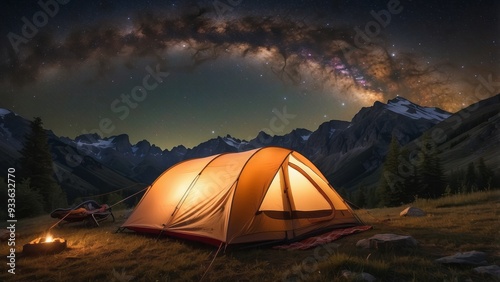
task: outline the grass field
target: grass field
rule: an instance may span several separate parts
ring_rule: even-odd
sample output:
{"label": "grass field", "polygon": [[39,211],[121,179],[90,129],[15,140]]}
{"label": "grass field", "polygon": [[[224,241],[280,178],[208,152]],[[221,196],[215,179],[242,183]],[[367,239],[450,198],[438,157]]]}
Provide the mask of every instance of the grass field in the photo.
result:
{"label": "grass field", "polygon": [[[291,251],[262,248],[245,249],[229,248],[220,252],[203,281],[353,281],[342,276],[342,271],[367,272],[375,276],[380,281],[495,281],[492,276],[477,274],[468,266],[452,267],[433,263],[436,258],[458,252],[475,250],[487,252],[489,264],[500,264],[500,190],[464,195],[458,195],[435,200],[418,200],[412,205],[424,209],[427,213],[427,217],[413,218],[401,218],[398,213],[405,207],[365,210],[356,210],[357,215],[367,224],[373,226],[372,230],[346,237],[327,245],[304,251]],[[35,218],[17,221],[16,232],[16,275],[8,274],[5,255],[0,281],[199,281],[212,261],[217,248],[196,243],[168,238],[156,238],[130,233],[113,233],[124,220],[122,211],[117,213],[117,222],[103,222],[99,228],[87,228],[80,224],[75,224],[54,228],[53,235],[68,240],[68,249],[58,254],[35,257],[22,256],[22,246],[40,235],[56,221],[47,215]],[[365,250],[354,247],[357,241],[379,233],[393,233],[412,236],[419,241],[419,247],[411,249]],[[8,254],[7,242],[1,242],[1,254]]]}

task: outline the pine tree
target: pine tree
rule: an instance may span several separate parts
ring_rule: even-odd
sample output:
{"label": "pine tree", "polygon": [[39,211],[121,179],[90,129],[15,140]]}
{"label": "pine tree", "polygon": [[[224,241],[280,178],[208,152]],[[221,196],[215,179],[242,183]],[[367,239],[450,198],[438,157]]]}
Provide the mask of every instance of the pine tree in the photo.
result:
{"label": "pine tree", "polygon": [[18,203],[16,206],[16,216],[20,218],[30,217],[42,214],[44,211],[44,205],[45,201],[40,193],[32,188],[30,183],[30,179],[26,179],[21,182],[16,183],[16,203]]}
{"label": "pine tree", "polygon": [[340,187],[335,189],[340,196],[345,199],[348,198],[348,194],[347,190],[343,187]]}
{"label": "pine tree", "polygon": [[481,157],[478,161],[477,170],[478,174],[477,185],[479,189],[485,190],[489,190],[491,185],[494,174],[493,170],[492,170],[488,167],[486,165],[483,158]]}
{"label": "pine tree", "polygon": [[366,208],[374,208],[378,206],[380,201],[377,194],[377,190],[376,187],[369,188],[366,194],[367,195],[366,202]]}
{"label": "pine tree", "polygon": [[468,165],[466,172],[465,179],[465,189],[467,189],[463,192],[471,192],[475,190],[477,186],[476,182],[477,180],[474,164],[473,162],[470,162]]}
{"label": "pine tree", "polygon": [[422,138],[423,145],[421,153],[422,159],[417,167],[418,175],[418,181],[420,189],[418,196],[422,198],[436,198],[443,195],[446,187],[446,183],[444,178],[444,174],[436,145],[431,139],[429,134],[424,134]]}
{"label": "pine tree", "polygon": [[465,185],[465,171],[461,168],[456,170],[452,170],[448,178],[448,183],[450,187],[451,193],[452,194],[457,194],[463,192],[464,192],[463,189]]}
{"label": "pine tree", "polygon": [[24,146],[21,151],[22,156],[21,161],[21,177],[25,180],[30,179],[29,184],[26,189],[30,189],[42,196],[44,210],[47,212],[51,211],[59,205],[66,205],[64,197],[60,187],[54,179],[53,163],[48,142],[47,134],[43,128],[43,123],[40,117],[36,117],[31,123],[31,131],[27,134]]}
{"label": "pine tree", "polygon": [[444,172],[441,161],[440,157],[439,159],[437,148],[431,156],[434,172],[434,178],[432,183],[433,187],[433,189],[431,195],[433,198],[437,198],[443,196],[445,193],[446,187],[447,185]]}
{"label": "pine tree", "polygon": [[404,190],[404,179],[398,173],[398,169],[399,163],[398,159],[400,152],[400,147],[399,143],[393,135],[391,142],[389,146],[389,150],[384,163],[382,173],[381,179],[380,179],[377,193],[380,200],[379,206],[396,206],[401,204],[401,197]]}
{"label": "pine tree", "polygon": [[447,185],[444,192],[443,196],[451,196],[452,194],[452,190],[450,185]]}
{"label": "pine tree", "polygon": [[362,187],[358,189],[355,194],[354,201],[355,205],[361,208],[365,207],[367,202],[366,201],[366,191],[365,187]]}
{"label": "pine tree", "polygon": [[410,154],[407,149],[403,149],[400,154],[398,172],[404,179],[403,185],[403,189],[401,195],[401,201],[404,203],[410,203],[414,201],[416,196],[418,195],[419,187],[417,169],[409,160],[410,158]]}

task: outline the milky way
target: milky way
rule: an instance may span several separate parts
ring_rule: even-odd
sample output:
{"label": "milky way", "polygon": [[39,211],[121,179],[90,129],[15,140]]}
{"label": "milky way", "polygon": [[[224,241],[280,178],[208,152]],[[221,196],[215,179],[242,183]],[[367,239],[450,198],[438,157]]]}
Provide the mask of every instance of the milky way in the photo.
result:
{"label": "milky way", "polygon": [[[374,11],[365,7],[367,17],[357,21],[355,25],[339,25],[331,24],[323,19],[300,18],[292,14],[277,16],[238,12],[235,6],[223,13],[211,2],[203,4],[185,5],[181,8],[164,10],[146,9],[130,12],[126,20],[111,17],[98,19],[80,24],[75,22],[64,32],[56,32],[53,28],[42,29],[28,42],[6,47],[0,67],[2,84],[10,89],[10,93],[49,80],[66,80],[68,74],[90,69],[97,80],[117,68],[124,69],[137,69],[137,62],[146,59],[156,61],[163,70],[171,72],[187,72],[195,70],[205,64],[226,58],[239,58],[252,61],[270,72],[285,85],[309,90],[313,89],[333,96],[338,100],[364,106],[370,105],[375,101],[385,101],[398,95],[427,106],[438,106],[449,111],[455,111],[479,99],[476,95],[458,96],[464,93],[473,93],[479,83],[477,79],[463,76],[460,72],[460,67],[447,60],[429,60],[427,56],[405,49],[397,50],[384,33],[386,26],[397,25],[397,17],[411,12],[404,2],[395,1],[391,7],[383,5]],[[190,57],[180,65],[172,63],[166,54]],[[481,75],[488,74],[489,69]]]}

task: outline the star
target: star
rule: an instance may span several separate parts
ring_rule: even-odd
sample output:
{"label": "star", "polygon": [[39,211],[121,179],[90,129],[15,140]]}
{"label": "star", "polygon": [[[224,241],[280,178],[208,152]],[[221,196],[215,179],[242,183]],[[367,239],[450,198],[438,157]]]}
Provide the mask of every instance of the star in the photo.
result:
{"label": "star", "polygon": [[[282,109],[271,100],[298,109],[295,115],[316,117],[308,121],[296,119],[287,124],[287,130],[300,126],[313,130],[316,124],[327,118],[349,120],[361,107],[370,106],[376,101],[385,102],[399,94],[410,100],[425,100],[428,105],[454,112],[478,99],[469,96],[478,84],[467,86],[472,78],[495,72],[498,61],[495,56],[499,36],[484,27],[494,22],[485,3],[464,4],[431,10],[409,1],[400,15],[392,17],[388,29],[380,25],[380,35],[365,46],[356,46],[356,41],[365,41],[368,21],[388,20],[380,13],[378,19],[366,18],[385,7],[375,4],[343,4],[346,16],[317,2],[301,6],[297,4],[308,1],[244,1],[244,5],[237,7],[231,4],[242,1],[215,1],[225,4],[224,17],[216,17],[211,9],[198,17],[196,9],[185,9],[177,5],[180,1],[165,1],[157,7],[152,0],[118,7],[111,13],[86,13],[93,10],[89,1],[78,1],[80,4],[59,5],[61,15],[48,18],[47,27],[39,29],[39,33],[19,19],[25,16],[32,23],[32,15],[10,13],[9,29],[18,36],[8,37],[10,53],[18,55],[11,57],[7,51],[0,54],[0,69],[6,72],[0,83],[1,88],[19,87],[16,92],[0,93],[0,100],[12,109],[17,104],[26,116],[44,116],[48,128],[74,137],[84,129],[99,128],[92,113],[103,111],[103,118],[111,119],[115,129],[109,135],[129,133],[132,140],[152,138],[163,146],[187,145],[193,146],[217,134],[251,135],[260,128],[270,126],[262,120],[276,116],[267,112],[273,108]],[[163,133],[149,131],[146,125],[168,113],[169,121],[162,124]],[[444,16],[462,32],[444,37],[448,26],[440,23],[439,18]],[[69,133],[64,132],[66,114],[77,111],[78,115]],[[55,99],[61,102],[61,112],[56,115],[48,110]],[[251,113],[264,118],[250,120],[247,127],[240,124]],[[165,136],[180,136],[188,130],[195,131],[190,140]],[[317,20],[309,18],[319,8],[326,17]],[[484,10],[483,18],[462,16]],[[346,18],[350,10],[360,10],[359,17]],[[130,100],[114,100],[124,92]],[[68,16],[75,14],[86,21],[82,23]],[[225,120],[229,121],[222,129],[218,126]],[[74,89],[76,93],[64,94],[68,89]],[[355,29],[359,23],[364,24],[359,31]],[[444,72],[448,78],[439,79]]]}

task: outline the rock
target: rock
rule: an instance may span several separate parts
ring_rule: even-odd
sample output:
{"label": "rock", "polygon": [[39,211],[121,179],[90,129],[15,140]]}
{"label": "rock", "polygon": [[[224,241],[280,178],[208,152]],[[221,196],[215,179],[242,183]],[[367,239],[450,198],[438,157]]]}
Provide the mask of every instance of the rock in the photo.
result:
{"label": "rock", "polygon": [[474,268],[474,271],[478,273],[485,274],[490,274],[498,278],[500,278],[500,266],[496,265],[490,265],[488,266],[482,266]]}
{"label": "rock", "polygon": [[342,276],[348,279],[354,279],[357,281],[366,281],[371,282],[376,281],[376,278],[372,275],[368,273],[363,272],[359,273],[352,272],[348,270],[343,270],[342,272]]}
{"label": "rock", "polygon": [[400,216],[404,216],[417,217],[425,216],[426,215],[425,211],[422,210],[418,208],[414,207],[409,207],[405,209],[400,213]]}
{"label": "rock", "polygon": [[469,251],[471,252],[456,253],[455,255],[443,257],[435,260],[435,262],[445,264],[456,264],[477,265],[485,265],[487,264],[486,257],[487,257],[486,253],[482,252],[474,251]]}
{"label": "rock", "polygon": [[392,234],[377,234],[367,239],[363,239],[357,242],[356,246],[367,249],[385,249],[407,247],[417,247],[418,243],[412,236]]}

